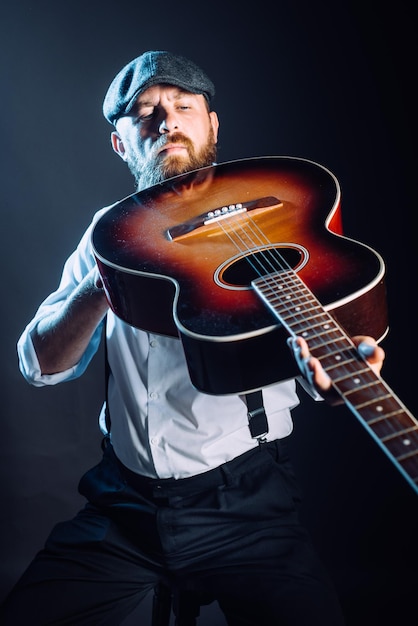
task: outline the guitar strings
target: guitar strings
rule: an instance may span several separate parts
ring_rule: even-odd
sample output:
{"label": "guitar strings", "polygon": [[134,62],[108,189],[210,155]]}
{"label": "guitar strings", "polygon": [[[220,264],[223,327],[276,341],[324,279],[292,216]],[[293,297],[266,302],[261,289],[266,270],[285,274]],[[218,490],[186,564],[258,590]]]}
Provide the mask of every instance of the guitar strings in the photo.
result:
{"label": "guitar strings", "polygon": [[[222,229],[232,242],[236,249],[241,253],[247,253],[246,259],[260,278],[271,273],[271,270],[275,272],[282,270],[292,270],[291,266],[287,263],[283,256],[278,252],[277,248],[269,248],[272,244],[264,233],[252,218],[247,219],[242,215],[238,215],[229,217],[229,221],[240,221],[239,227],[244,236],[241,236],[235,229],[231,232],[237,236],[239,243],[235,241],[222,222],[219,223]],[[248,254],[255,251],[261,252],[266,265],[264,266],[257,256],[255,259],[256,263],[254,263],[250,254]],[[246,231],[245,226],[250,226],[250,235]],[[244,237],[249,240],[251,245],[245,243]],[[238,244],[242,243],[242,248]],[[275,256],[274,252],[278,253]]]}
{"label": "guitar strings", "polygon": [[[239,231],[236,228],[230,229],[225,228],[225,224],[220,221],[219,226],[241,254],[244,254],[247,261],[253,269],[257,276],[264,281],[264,285],[268,288],[269,282],[263,278],[268,275],[271,280],[273,274],[273,279],[277,286],[286,288],[290,286],[286,280],[284,272],[299,280],[297,274],[285,258],[268,238],[256,222],[246,214],[231,216],[227,221],[238,223]],[[296,303],[303,306],[303,300],[295,292],[292,301],[284,302],[287,308],[287,312],[291,314],[290,306],[294,307]],[[291,335],[296,336],[291,328],[285,325]],[[258,256],[252,255],[255,252],[259,253]],[[313,299],[315,297],[309,292]],[[303,286],[307,289],[306,285]]]}

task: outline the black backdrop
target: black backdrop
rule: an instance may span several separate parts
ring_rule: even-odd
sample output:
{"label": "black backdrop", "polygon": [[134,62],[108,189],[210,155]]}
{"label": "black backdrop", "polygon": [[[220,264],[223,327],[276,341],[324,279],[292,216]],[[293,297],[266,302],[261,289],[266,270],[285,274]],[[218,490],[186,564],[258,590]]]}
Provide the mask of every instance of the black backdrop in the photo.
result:
{"label": "black backdrop", "polygon": [[[330,168],[341,183],[345,234],[378,250],[386,261],[390,332],[384,343],[388,357],[383,376],[414,414],[418,414],[415,353],[417,349],[415,295],[417,281],[413,213],[415,206],[414,180],[415,116],[412,93],[416,75],[413,22],[405,1],[397,2],[394,10],[372,2],[288,0],[244,4],[219,0],[206,4],[187,1],[158,3],[78,1],[58,3],[47,0],[16,0],[1,9],[1,119],[3,150],[1,171],[2,253],[1,362],[2,398],[0,452],[1,471],[0,552],[0,591],[3,596],[41,545],[52,524],[73,514],[82,503],[76,491],[79,475],[100,458],[97,416],[103,397],[102,353],[97,356],[83,379],[52,388],[35,389],[26,384],[18,370],[15,345],[22,330],[40,302],[57,284],[65,258],[72,250],[95,210],[133,192],[133,183],[121,160],[111,152],[108,123],[101,117],[101,100],[112,77],[126,63],[145,49],[166,49],[187,55],[205,68],[217,86],[215,106],[221,121],[219,161],[266,155],[289,155],[311,159]],[[295,431],[292,441],[295,466],[305,494],[303,516],[337,584],[353,625],[407,624],[417,583],[416,496],[355,418],[343,407],[331,410],[305,399],[295,414]],[[224,623],[214,607],[204,611],[201,622],[216,626]]]}

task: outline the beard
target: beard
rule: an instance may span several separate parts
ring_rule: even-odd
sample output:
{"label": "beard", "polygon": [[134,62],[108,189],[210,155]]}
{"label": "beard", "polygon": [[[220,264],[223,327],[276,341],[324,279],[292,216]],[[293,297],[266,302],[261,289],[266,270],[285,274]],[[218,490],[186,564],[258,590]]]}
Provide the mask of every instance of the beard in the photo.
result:
{"label": "beard", "polygon": [[[207,143],[197,153],[193,144],[189,138],[178,132],[172,134],[163,136],[154,144],[152,152],[145,162],[134,153],[127,154],[127,164],[131,173],[134,175],[137,192],[151,186],[159,183],[171,177],[213,164],[216,159],[216,145],[213,130],[211,127],[208,137]],[[187,156],[176,155],[166,156],[163,159],[158,153],[159,149],[167,143],[173,144],[180,143],[187,148]]]}

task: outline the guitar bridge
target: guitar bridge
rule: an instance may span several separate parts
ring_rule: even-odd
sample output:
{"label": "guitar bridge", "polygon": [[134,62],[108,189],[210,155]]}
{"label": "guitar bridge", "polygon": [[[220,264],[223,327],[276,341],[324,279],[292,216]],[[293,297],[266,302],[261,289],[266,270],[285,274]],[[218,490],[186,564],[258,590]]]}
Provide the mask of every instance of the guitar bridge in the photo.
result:
{"label": "guitar bridge", "polygon": [[269,196],[245,202],[240,202],[219,207],[197,216],[183,223],[174,226],[168,229],[167,233],[170,240],[175,240],[185,236],[200,228],[213,225],[221,220],[243,213],[255,210],[265,210],[283,206],[283,202],[273,196]]}

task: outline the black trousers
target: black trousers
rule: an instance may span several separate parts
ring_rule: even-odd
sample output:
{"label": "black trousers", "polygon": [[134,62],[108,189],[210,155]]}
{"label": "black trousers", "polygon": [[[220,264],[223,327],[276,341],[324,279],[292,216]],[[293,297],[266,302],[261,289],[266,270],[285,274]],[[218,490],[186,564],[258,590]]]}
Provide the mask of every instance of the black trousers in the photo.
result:
{"label": "black trousers", "polygon": [[158,582],[163,579],[181,589],[193,589],[208,593],[217,600],[229,626],[341,626],[343,617],[333,588],[316,556],[306,533],[299,523],[297,515],[298,494],[286,449],[286,442],[282,440],[262,445],[234,460],[199,476],[178,480],[153,480],[137,476],[122,466],[108,444],[101,462],[82,477],[79,488],[89,501],[74,519],[57,525],[0,610],[0,622],[3,626],[92,625],[119,626]]}

